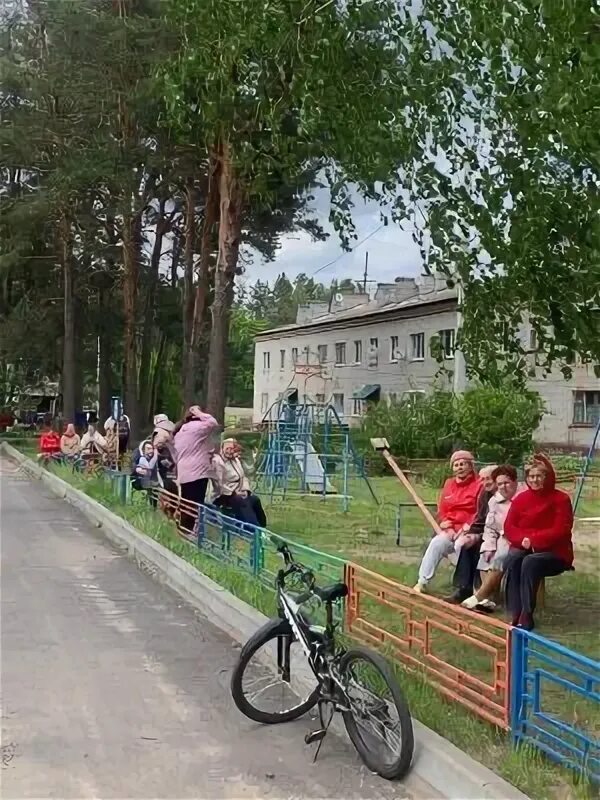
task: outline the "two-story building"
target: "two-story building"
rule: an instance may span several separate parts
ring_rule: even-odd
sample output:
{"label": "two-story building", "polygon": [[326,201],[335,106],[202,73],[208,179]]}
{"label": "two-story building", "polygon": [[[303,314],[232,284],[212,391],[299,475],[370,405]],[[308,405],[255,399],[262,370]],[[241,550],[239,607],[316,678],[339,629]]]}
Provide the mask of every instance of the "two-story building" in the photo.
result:
{"label": "two-story building", "polygon": [[[296,324],[262,332],[256,339],[254,378],[254,422],[259,424],[282,395],[291,389],[296,389],[301,400],[317,403],[331,402],[347,422],[358,422],[368,400],[387,401],[430,391],[434,388],[450,389],[465,386],[465,381],[454,379],[455,369],[464,371],[461,354],[455,354],[454,344],[458,318],[456,293],[434,278],[427,276],[418,279],[398,278],[394,284],[381,284],[373,298],[366,294],[335,294],[330,303],[317,303],[299,307]],[[559,371],[529,381],[529,385],[543,396],[546,411],[537,434],[539,442],[577,448],[589,447],[600,415],[600,382],[589,365],[574,367],[572,380],[566,381]],[[445,370],[440,371],[440,364],[430,351],[433,337],[445,355]],[[535,350],[534,334],[524,326],[522,334],[529,348]]]}

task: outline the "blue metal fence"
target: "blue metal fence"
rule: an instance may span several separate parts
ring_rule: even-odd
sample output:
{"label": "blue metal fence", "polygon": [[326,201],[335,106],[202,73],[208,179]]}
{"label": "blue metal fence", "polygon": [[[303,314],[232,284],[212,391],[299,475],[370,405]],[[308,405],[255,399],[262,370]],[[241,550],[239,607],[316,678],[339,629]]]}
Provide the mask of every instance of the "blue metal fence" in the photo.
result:
{"label": "blue metal fence", "polygon": [[599,731],[600,709],[600,663],[535,634],[516,628],[512,630],[511,713],[512,736],[515,743],[529,743],[541,750],[551,759],[573,769],[589,780],[600,783],[600,746]]}

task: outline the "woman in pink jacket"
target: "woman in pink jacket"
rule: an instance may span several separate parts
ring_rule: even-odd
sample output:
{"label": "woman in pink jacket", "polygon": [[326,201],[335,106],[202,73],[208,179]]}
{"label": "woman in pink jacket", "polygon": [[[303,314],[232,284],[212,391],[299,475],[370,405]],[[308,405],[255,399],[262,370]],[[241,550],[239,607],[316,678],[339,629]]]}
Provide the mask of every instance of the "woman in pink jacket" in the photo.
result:
{"label": "woman in pink jacket", "polygon": [[[174,447],[178,482],[181,487],[181,498],[200,504],[204,504],[208,482],[215,477],[212,459],[215,448],[214,436],[219,428],[219,423],[210,415],[202,411],[198,405],[190,407],[183,420],[176,424],[174,431]],[[196,516],[183,512],[180,521],[181,527],[188,532],[193,532]]]}

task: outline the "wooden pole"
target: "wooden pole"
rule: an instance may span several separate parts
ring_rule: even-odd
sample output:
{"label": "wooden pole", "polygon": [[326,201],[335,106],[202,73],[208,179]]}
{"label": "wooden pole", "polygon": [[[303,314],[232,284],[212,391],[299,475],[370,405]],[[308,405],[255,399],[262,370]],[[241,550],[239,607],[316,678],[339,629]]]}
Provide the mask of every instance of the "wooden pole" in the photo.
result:
{"label": "wooden pole", "polygon": [[437,521],[426,506],[407,477],[397,464],[395,459],[389,451],[386,440],[382,439],[372,439],[371,441],[376,450],[382,453],[383,456],[399,480],[406,489],[425,518],[437,535],[445,533],[440,527]]}

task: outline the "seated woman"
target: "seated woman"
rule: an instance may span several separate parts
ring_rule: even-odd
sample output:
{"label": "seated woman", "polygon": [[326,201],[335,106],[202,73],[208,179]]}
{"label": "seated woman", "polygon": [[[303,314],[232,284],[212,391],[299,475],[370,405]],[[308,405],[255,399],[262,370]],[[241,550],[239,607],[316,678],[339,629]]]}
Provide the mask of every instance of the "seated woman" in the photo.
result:
{"label": "seated woman", "polygon": [[489,503],[496,491],[496,486],[493,476],[497,464],[483,466],[479,471],[479,476],[482,486],[478,496],[476,513],[475,518],[469,529],[470,537],[477,537],[471,546],[461,547],[453,577],[453,584],[455,588],[452,594],[444,599],[451,603],[460,603],[472,595],[474,588],[479,586],[478,574],[478,565],[480,554],[480,549]]}
{"label": "seated woman", "polygon": [[533,630],[537,590],[542,578],[557,575],[572,568],[573,558],[572,534],[573,512],[569,495],[555,487],[556,478],[552,463],[544,456],[538,453],[526,470],[527,489],[514,498],[504,524],[504,534],[511,546],[505,564],[507,605],[512,617],[512,624],[527,630]]}
{"label": "seated woman", "polygon": [[213,456],[213,463],[216,473],[215,487],[217,496],[215,500],[215,505],[232,510],[237,520],[260,527],[266,527],[266,516],[259,498],[250,492],[250,485],[240,458],[241,450],[239,443],[234,439],[226,439],[222,444],[220,453]]}
{"label": "seated woman", "polygon": [[61,456],[61,437],[56,431],[51,428],[47,429],[42,432],[39,441],[39,448],[38,459],[43,461],[60,460]]}
{"label": "seated woman", "polygon": [[66,459],[70,462],[74,462],[79,458],[81,441],[80,437],[76,432],[73,424],[68,424],[66,429],[60,440],[60,449],[63,456]]}
{"label": "seated woman", "polygon": [[481,489],[481,482],[474,469],[474,457],[469,451],[459,450],[452,454],[450,462],[453,472],[453,477],[448,479],[443,486],[438,505],[438,516],[442,532],[433,537],[427,549],[420,565],[418,582],[413,589],[418,592],[424,592],[442,559],[453,553],[459,553],[462,547],[472,547],[478,540],[478,536],[469,534],[470,527],[476,517],[478,497]]}
{"label": "seated woman", "polygon": [[96,429],[95,424],[89,424],[87,432],[83,436],[81,440],[81,448],[80,452],[82,460],[87,463],[94,462],[99,462],[107,451],[108,446],[106,440]]}
{"label": "seated woman", "polygon": [[492,475],[497,488],[496,492],[490,500],[484,527],[479,560],[477,567],[482,573],[482,584],[479,590],[462,602],[462,606],[466,608],[487,611],[495,610],[495,604],[490,598],[499,588],[501,583],[504,565],[510,546],[504,535],[504,524],[513,499],[518,492],[517,471],[513,466],[503,465],[496,468]]}

